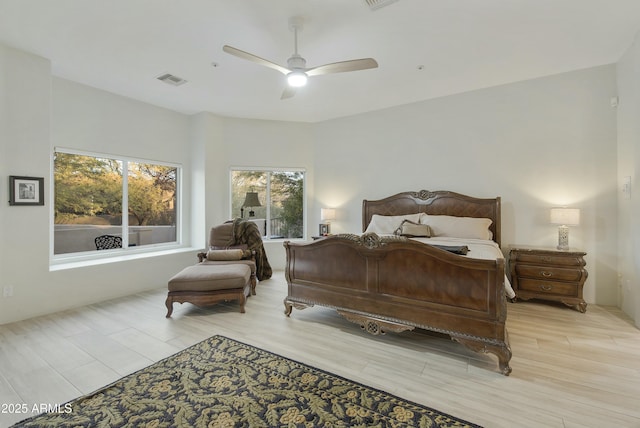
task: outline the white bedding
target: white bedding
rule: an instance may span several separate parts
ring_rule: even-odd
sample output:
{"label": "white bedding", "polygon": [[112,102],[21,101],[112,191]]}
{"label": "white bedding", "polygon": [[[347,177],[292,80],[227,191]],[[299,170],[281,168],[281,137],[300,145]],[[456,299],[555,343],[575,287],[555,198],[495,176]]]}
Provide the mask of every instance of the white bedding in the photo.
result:
{"label": "white bedding", "polygon": [[[427,244],[433,245],[456,246],[466,245],[470,250],[465,257],[488,260],[504,259],[504,256],[497,243],[491,240],[487,240],[464,238],[442,237],[434,237],[430,238],[410,238],[410,239]],[[506,295],[511,299],[515,297],[515,293],[505,272],[504,282]]]}

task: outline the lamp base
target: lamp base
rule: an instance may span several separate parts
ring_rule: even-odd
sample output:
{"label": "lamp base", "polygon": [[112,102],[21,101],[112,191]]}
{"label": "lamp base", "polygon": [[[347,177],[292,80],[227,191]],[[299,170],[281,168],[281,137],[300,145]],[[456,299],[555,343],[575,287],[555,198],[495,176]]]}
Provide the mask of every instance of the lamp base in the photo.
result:
{"label": "lamp base", "polygon": [[568,250],[569,248],[569,229],[567,226],[563,225],[558,227],[558,244],[557,249],[562,250]]}

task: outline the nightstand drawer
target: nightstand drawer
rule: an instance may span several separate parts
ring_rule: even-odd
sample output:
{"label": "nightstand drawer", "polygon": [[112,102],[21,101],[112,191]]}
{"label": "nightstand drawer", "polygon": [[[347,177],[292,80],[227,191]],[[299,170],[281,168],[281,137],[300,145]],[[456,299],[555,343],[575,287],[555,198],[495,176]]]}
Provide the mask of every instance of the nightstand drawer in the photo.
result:
{"label": "nightstand drawer", "polygon": [[518,262],[534,264],[550,265],[565,266],[584,266],[584,260],[580,257],[568,257],[564,256],[544,255],[540,255],[521,253],[517,253],[516,259]]}
{"label": "nightstand drawer", "polygon": [[578,284],[574,283],[566,283],[551,281],[543,281],[524,278],[519,279],[519,289],[536,293],[553,295],[572,296],[578,296]]}
{"label": "nightstand drawer", "polygon": [[524,265],[518,264],[516,267],[516,272],[519,277],[525,277],[537,279],[550,280],[579,281],[582,277],[582,269],[572,269],[566,268]]}

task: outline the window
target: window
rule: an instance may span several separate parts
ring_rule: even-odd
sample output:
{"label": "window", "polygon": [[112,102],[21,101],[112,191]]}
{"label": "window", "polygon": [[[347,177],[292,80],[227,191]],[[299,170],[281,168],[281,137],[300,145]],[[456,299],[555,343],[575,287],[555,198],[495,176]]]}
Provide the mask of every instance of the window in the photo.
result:
{"label": "window", "polygon": [[[158,245],[178,242],[178,213],[177,209],[179,166],[110,156],[100,156],[57,149],[54,153],[54,255],[93,252],[104,249],[141,247]],[[106,239],[95,239],[107,235]]]}
{"label": "window", "polygon": [[278,170],[232,169],[231,174],[231,216],[247,218],[257,224],[262,234],[264,239],[283,239],[304,238],[304,182],[305,174],[303,170]]}

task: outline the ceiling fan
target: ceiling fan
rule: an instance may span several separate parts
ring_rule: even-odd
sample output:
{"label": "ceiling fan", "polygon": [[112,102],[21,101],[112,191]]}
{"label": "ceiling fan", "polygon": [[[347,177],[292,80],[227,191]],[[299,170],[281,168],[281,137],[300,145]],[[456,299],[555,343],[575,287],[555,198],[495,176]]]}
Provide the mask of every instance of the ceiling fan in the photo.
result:
{"label": "ceiling fan", "polygon": [[230,54],[276,70],[286,75],[287,79],[288,85],[283,92],[281,99],[286,99],[294,96],[298,87],[304,86],[307,82],[308,77],[316,76],[326,74],[364,70],[378,67],[378,63],[372,58],[367,58],[344,61],[332,63],[310,68],[306,68],[306,61],[298,52],[298,42],[297,38],[298,32],[302,30],[303,22],[303,18],[298,16],[290,18],[289,23],[289,27],[294,33],[294,52],[291,57],[287,60],[287,68],[278,64],[241,50],[228,45],[223,46],[223,51]]}

